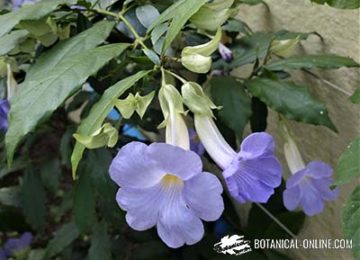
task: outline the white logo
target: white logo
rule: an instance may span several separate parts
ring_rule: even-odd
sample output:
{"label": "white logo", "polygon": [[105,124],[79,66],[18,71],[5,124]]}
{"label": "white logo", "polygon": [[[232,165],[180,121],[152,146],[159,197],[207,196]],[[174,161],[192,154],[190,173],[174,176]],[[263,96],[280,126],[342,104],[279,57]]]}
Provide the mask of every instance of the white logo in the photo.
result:
{"label": "white logo", "polygon": [[241,255],[246,253],[252,251],[249,240],[243,240],[244,236],[234,235],[231,236],[227,235],[226,236],[222,238],[220,242],[214,244],[214,250],[219,253],[233,255]]}

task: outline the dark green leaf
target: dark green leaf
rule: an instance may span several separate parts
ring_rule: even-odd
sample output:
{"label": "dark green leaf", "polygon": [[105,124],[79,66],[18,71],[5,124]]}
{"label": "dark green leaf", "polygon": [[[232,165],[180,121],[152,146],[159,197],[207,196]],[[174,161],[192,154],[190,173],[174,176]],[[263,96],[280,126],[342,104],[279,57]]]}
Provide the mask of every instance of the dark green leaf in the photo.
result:
{"label": "dark green leaf", "polygon": [[313,34],[317,35],[317,33],[316,32],[306,33],[300,32],[296,32],[285,30],[281,30],[275,33],[275,39],[278,40],[283,40],[294,39],[298,37],[299,37],[300,40],[306,40],[309,36],[309,35]]}
{"label": "dark green leaf", "polygon": [[262,1],[264,0],[240,0],[240,3],[242,3],[250,5],[256,5],[264,2]]}
{"label": "dark green leaf", "polygon": [[14,96],[11,103],[11,110],[9,116],[9,128],[6,137],[6,145],[9,164],[11,164],[16,147],[26,134],[33,130],[39,122],[48,116],[58,107],[85,82],[88,77],[96,72],[110,60],[119,55],[128,47],[128,44],[112,44],[85,51],[67,58],[60,62],[41,78],[36,77],[36,80],[31,81]]}
{"label": "dark green leaf", "polygon": [[230,46],[233,52],[233,60],[229,63],[221,59],[215,62],[213,66],[216,69],[225,69],[227,70],[242,66],[246,64],[253,63],[258,59],[261,59],[265,57],[270,46],[271,40],[272,38],[270,34],[266,33],[257,32],[249,36],[245,36],[237,40],[234,45]]}
{"label": "dark green leaf", "polygon": [[248,95],[244,90],[244,86],[238,81],[232,77],[213,77],[210,82],[211,86],[211,95],[214,102],[217,106],[223,106],[218,112],[220,118],[227,126],[233,130],[238,137],[242,137],[243,130],[248,121],[251,114],[251,101]]}
{"label": "dark green leaf", "polygon": [[53,159],[48,161],[47,161],[41,166],[40,173],[42,181],[42,182],[47,189],[55,194],[58,190],[59,182],[61,174],[62,173],[61,168],[60,161],[57,159]]}
{"label": "dark green leaf", "polygon": [[17,46],[17,44],[24,40],[28,34],[29,33],[25,30],[17,30],[5,35],[0,38],[0,56],[7,54],[9,52]]}
{"label": "dark green leaf", "polygon": [[[77,133],[84,135],[90,135],[99,128],[100,128],[104,120],[113,107],[115,102],[124,92],[135,84],[139,80],[149,73],[149,71],[141,71],[136,74],[122,80],[117,83],[106,90],[101,98],[92,108],[87,118],[82,121],[78,129]],[[75,146],[71,157],[73,177],[75,176],[79,161],[81,160],[85,147],[81,144],[77,142]]]}
{"label": "dark green leaf", "polygon": [[49,259],[54,256],[61,252],[76,239],[77,239],[80,234],[77,227],[74,223],[68,223],[64,225],[56,232],[56,233],[54,237],[48,244],[46,250],[46,254],[47,258],[45,259]]}
{"label": "dark green leaf", "polygon": [[320,4],[325,4],[325,3],[332,7],[342,9],[356,9],[360,7],[360,0],[310,0],[313,2]]}
{"label": "dark green leaf", "polygon": [[343,67],[359,67],[360,65],[350,58],[333,55],[303,55],[301,56],[294,56],[272,62],[266,65],[265,68],[269,70],[280,70],[303,69],[311,69],[315,68],[328,69],[335,69]]}
{"label": "dark green leaf", "polygon": [[355,104],[360,104],[360,86],[359,89],[358,87],[350,98],[351,102]]}
{"label": "dark green leaf", "polygon": [[44,188],[41,182],[39,174],[35,173],[31,170],[27,170],[25,174],[23,182],[21,189],[21,201],[23,212],[27,221],[34,229],[38,230],[42,229],[45,222],[46,207],[45,205],[46,201]]}
{"label": "dark green leaf", "polygon": [[91,246],[89,250],[89,260],[108,260],[112,259],[111,254],[111,249],[110,240],[107,229],[107,225],[105,222],[101,222],[94,226],[93,232],[91,240]]}
{"label": "dark green leaf", "polygon": [[342,218],[342,227],[346,238],[352,241],[352,249],[355,255],[356,259],[360,259],[360,186],[357,187],[350,196],[343,209]]}
{"label": "dark green leaf", "polygon": [[41,18],[45,16],[57,8],[58,5],[65,4],[74,4],[77,2],[74,0],[46,0],[48,1],[43,1],[30,5],[25,5],[21,8],[13,12],[10,12],[0,16],[0,25],[1,23],[0,32],[0,37],[4,35],[17,25],[20,21],[25,20],[36,20]]}
{"label": "dark green leaf", "polygon": [[339,185],[351,182],[356,178],[360,176],[360,138],[358,138],[350,143],[340,157],[339,162],[336,168],[335,181],[334,185]]}
{"label": "dark green leaf", "polygon": [[223,29],[224,30],[230,32],[239,32],[245,34],[249,34],[251,31],[248,26],[247,24],[240,20],[234,19],[229,19],[226,24],[222,27]]}
{"label": "dark green leaf", "polygon": [[92,49],[103,42],[104,42],[110,33],[114,25],[114,22],[105,21],[101,21],[89,29],[67,40],[61,42],[57,44],[52,48],[48,51],[44,53],[39,57],[34,65],[30,67],[25,80],[24,85],[28,84],[30,82],[35,80],[35,79],[43,77],[45,73],[52,70],[56,66],[64,60],[69,58],[84,51]]}
{"label": "dark green leaf", "polygon": [[90,230],[92,226],[96,221],[97,216],[96,215],[96,205],[94,189],[88,167],[85,165],[80,175],[80,177],[77,181],[74,192],[74,220],[80,231],[84,233]]}
{"label": "dark green leaf", "polygon": [[298,121],[318,125],[324,125],[337,132],[336,128],[329,118],[326,108],[323,104],[312,96],[306,87],[296,85],[291,82],[278,81],[264,78],[257,78],[250,80],[246,83],[251,93],[265,103],[270,107],[286,116],[287,118]]}

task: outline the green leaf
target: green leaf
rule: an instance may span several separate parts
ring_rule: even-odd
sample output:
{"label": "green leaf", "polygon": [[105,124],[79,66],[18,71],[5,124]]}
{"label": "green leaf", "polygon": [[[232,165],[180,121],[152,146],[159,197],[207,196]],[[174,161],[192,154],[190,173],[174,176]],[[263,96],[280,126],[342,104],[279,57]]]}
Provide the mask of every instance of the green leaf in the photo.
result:
{"label": "green leaf", "polygon": [[190,18],[193,15],[208,1],[206,0],[199,0],[195,1],[191,0],[182,0],[177,2],[176,2],[160,15],[149,28],[148,31],[150,31],[156,26],[166,21],[171,20],[168,30],[166,34],[164,44],[162,48],[162,54],[168,49],[170,45],[186,23]]}
{"label": "green leaf", "polygon": [[325,3],[332,7],[340,9],[356,9],[360,7],[360,1],[358,0],[310,0],[313,2],[320,4],[325,4]]}
{"label": "green leaf", "polygon": [[339,185],[351,182],[356,178],[360,176],[360,138],[358,138],[350,143],[342,154],[339,159],[339,162],[336,168],[335,175],[335,185]]}
{"label": "green leaf", "polygon": [[156,19],[160,14],[159,12],[154,6],[150,5],[144,5],[136,8],[136,16],[142,25],[146,28],[150,27],[150,26]]}
{"label": "green leaf", "polygon": [[237,136],[241,138],[243,130],[249,119],[251,115],[251,100],[244,90],[244,86],[238,81],[232,77],[213,77],[210,82],[211,88],[211,95],[214,102],[217,106],[223,106],[218,112],[220,119],[230,128],[234,131]]}
{"label": "green leaf", "polygon": [[39,174],[35,173],[32,170],[28,170],[25,174],[23,182],[21,189],[21,199],[22,209],[26,219],[29,224],[36,230],[42,229],[45,222],[46,207],[45,205],[46,201],[44,188],[41,182]]}
{"label": "green leaf", "polygon": [[25,5],[19,9],[13,12],[10,12],[0,16],[0,25],[1,23],[0,32],[0,37],[4,35],[17,25],[20,21],[25,20],[36,20],[41,18],[45,16],[57,8],[60,4],[74,4],[77,2],[74,0],[49,0],[45,1],[41,1],[31,5]]}
{"label": "green leaf", "polygon": [[94,189],[89,172],[89,170],[85,165],[80,175],[80,177],[76,184],[74,192],[74,220],[77,226],[82,233],[84,233],[90,230],[92,226],[96,221],[97,216],[96,215],[96,205]]}
{"label": "green leaf", "polygon": [[291,82],[278,81],[264,78],[256,78],[246,82],[250,92],[270,107],[286,116],[287,118],[298,121],[316,125],[324,125],[336,132],[337,132],[336,128],[329,118],[326,108],[323,104],[312,96],[306,87],[296,85]]}
{"label": "green leaf", "polygon": [[58,192],[58,188],[60,179],[62,172],[60,161],[57,159],[51,159],[53,160],[48,160],[41,165],[40,172],[42,182],[47,189],[55,194]]}
{"label": "green leaf", "polygon": [[111,31],[114,25],[113,22],[106,21],[102,21],[97,23],[92,27],[85,31],[67,40],[65,40],[57,44],[52,48],[48,51],[44,53],[39,57],[34,65],[30,67],[29,71],[27,73],[25,81],[23,84],[26,84],[38,78],[42,78],[47,72],[53,70],[53,68],[66,59],[81,52],[92,49],[103,42],[107,38]]}
{"label": "green leaf", "polygon": [[0,38],[0,56],[7,54],[9,52],[17,46],[17,44],[21,42],[27,37],[28,33],[26,30],[17,30],[5,35]]}
{"label": "green leaf", "polygon": [[360,104],[360,86],[359,89],[358,87],[350,98],[351,102],[355,104]]}
{"label": "green leaf", "polygon": [[352,249],[356,258],[356,259],[360,259],[360,186],[357,187],[350,196],[343,209],[342,218],[342,227],[346,238],[352,240]]}
{"label": "green leaf", "polygon": [[85,51],[67,58],[60,62],[54,67],[40,78],[29,82],[26,87],[21,89],[13,98],[11,104],[11,110],[9,116],[9,128],[6,137],[6,143],[8,159],[9,164],[11,164],[16,147],[26,134],[33,130],[39,122],[51,114],[57,108],[73,93],[85,82],[88,77],[95,73],[109,61],[122,53],[129,45],[121,43],[119,44],[112,44]]}
{"label": "green leaf", "polygon": [[44,259],[50,259],[57,254],[61,252],[76,239],[77,239],[80,234],[76,224],[75,224],[71,222],[71,223],[64,224],[56,233],[55,237],[48,243],[46,250],[46,254],[47,258]]}
{"label": "green leaf", "polygon": [[315,68],[328,69],[335,69],[343,67],[359,67],[360,65],[350,58],[333,55],[304,55],[300,56],[294,56],[272,62],[264,66],[267,70],[276,70],[274,71],[280,70],[303,69],[311,69]]}
{"label": "green leaf", "polygon": [[261,59],[265,57],[267,53],[270,46],[271,40],[272,39],[271,35],[267,33],[258,32],[249,36],[245,36],[235,41],[231,48],[233,52],[233,58],[231,62],[227,62],[221,59],[214,63],[214,69],[223,69],[228,70],[236,68],[242,66],[246,64],[254,63],[257,59]]}
{"label": "green leaf", "polygon": [[[114,106],[115,102],[124,92],[135,84],[139,80],[149,73],[151,71],[141,71],[137,73],[120,81],[106,90],[101,98],[92,108],[89,114],[81,123],[78,129],[77,133],[83,135],[89,135],[98,129],[102,124],[104,120],[108,114]],[[75,178],[76,171],[85,149],[85,146],[77,142],[75,145],[71,158],[73,177]]]}
{"label": "green leaf", "polygon": [[91,246],[89,250],[89,260],[97,260],[99,259],[104,260],[108,260],[112,259],[111,254],[111,249],[110,240],[107,229],[107,225],[106,222],[101,222],[94,226],[93,232],[91,240]]}

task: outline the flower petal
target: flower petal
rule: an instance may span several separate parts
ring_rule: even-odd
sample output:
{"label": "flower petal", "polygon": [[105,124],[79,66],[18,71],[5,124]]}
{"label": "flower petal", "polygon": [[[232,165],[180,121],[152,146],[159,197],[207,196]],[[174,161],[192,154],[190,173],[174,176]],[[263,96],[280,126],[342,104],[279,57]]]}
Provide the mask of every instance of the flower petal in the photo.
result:
{"label": "flower petal", "polygon": [[185,244],[190,245],[194,244],[201,240],[204,234],[204,228],[202,223],[200,219],[192,213],[191,209],[187,207],[181,195],[176,196],[163,208],[160,214],[160,218],[157,225],[157,232],[160,237],[168,246],[172,248],[176,248],[180,247]]}
{"label": "flower petal", "polygon": [[331,178],[327,178],[325,179],[313,179],[312,182],[315,187],[319,192],[321,196],[324,200],[336,200],[339,195],[339,189],[338,187],[332,190],[329,187],[332,181]]}
{"label": "flower petal", "polygon": [[321,178],[333,176],[332,175],[333,170],[332,170],[331,166],[321,161],[311,161],[306,167],[307,170],[306,173],[307,176],[310,176],[315,179],[319,179]]}
{"label": "flower petal", "polygon": [[157,184],[156,186],[144,189],[120,188],[117,193],[116,199],[120,207],[127,212],[126,216],[126,220],[130,227],[136,230],[141,231],[148,229],[156,225],[158,217],[158,213],[162,198],[161,197],[161,192]]}
{"label": "flower petal", "polygon": [[166,172],[161,170],[157,165],[155,161],[148,157],[148,153],[149,147],[143,143],[139,142],[131,142],[121,148],[117,155],[113,160],[110,166],[109,172],[112,180],[122,187],[139,188],[143,188],[150,187],[159,182]]}
{"label": "flower petal", "polygon": [[197,216],[206,221],[214,221],[218,219],[221,215],[224,209],[224,205],[223,200],[221,196],[223,189],[220,182],[217,177],[210,173],[204,172],[186,181],[183,193],[184,197],[186,203],[194,213]]}
{"label": "flower petal", "polygon": [[248,202],[258,202],[263,203],[267,202],[269,198],[274,192],[274,188],[267,185],[258,179],[250,172],[244,167],[239,168],[233,164],[224,171],[225,180],[231,195],[241,203]]}
{"label": "flower petal", "polygon": [[179,147],[163,143],[154,143],[148,146],[147,153],[151,159],[157,162],[158,167],[165,171],[166,173],[170,174],[175,175],[183,180],[186,180],[202,172],[202,168],[203,166],[200,157],[195,153],[191,151],[185,150]]}
{"label": "flower petal", "polygon": [[312,216],[319,213],[323,211],[324,205],[324,203],[319,193],[313,186],[311,183],[303,182],[300,188],[302,189],[302,195],[300,203],[301,204],[306,215],[311,216]]}
{"label": "flower petal", "polygon": [[295,173],[289,177],[286,183],[286,188],[291,188],[296,186],[299,185],[306,173],[306,168]]}
{"label": "flower petal", "polygon": [[301,191],[299,187],[298,186],[294,186],[296,187],[286,189],[283,193],[283,198],[284,206],[290,211],[291,211],[295,210],[298,206],[300,202],[301,196]]}
{"label": "flower petal", "polygon": [[244,158],[250,159],[251,158],[255,158],[263,155],[272,154],[274,153],[275,145],[275,143],[273,137],[265,132],[257,132],[259,133],[255,133],[251,134],[245,138],[241,145],[241,150],[240,155]]}

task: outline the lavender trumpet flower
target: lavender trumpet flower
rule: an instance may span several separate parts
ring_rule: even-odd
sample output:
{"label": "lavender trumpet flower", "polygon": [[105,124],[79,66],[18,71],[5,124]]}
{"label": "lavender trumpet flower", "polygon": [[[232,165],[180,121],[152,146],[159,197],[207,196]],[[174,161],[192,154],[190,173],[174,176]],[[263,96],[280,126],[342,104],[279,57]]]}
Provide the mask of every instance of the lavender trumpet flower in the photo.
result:
{"label": "lavender trumpet flower", "polygon": [[127,211],[126,220],[130,227],[139,231],[145,230],[156,226],[158,234],[163,241],[170,247],[177,248],[185,244],[191,245],[199,241],[204,236],[204,228],[201,220],[208,221],[215,221],[221,216],[224,206],[221,195],[222,189],[220,181],[212,174],[202,171],[203,166],[200,158],[195,152],[189,151],[189,137],[187,128],[181,114],[183,110],[181,96],[173,86],[164,84],[160,90],[159,97],[165,120],[162,125],[166,127],[166,143],[154,143],[150,145],[146,145],[140,142],[132,142],[122,147],[112,162],[109,170],[112,180],[120,186],[116,198],[120,208]]}
{"label": "lavender trumpet flower", "polygon": [[284,146],[284,151],[287,163],[292,174],[288,179],[286,184],[286,188],[283,194],[283,201],[285,206],[288,210],[293,211],[299,206],[303,209],[306,215],[312,216],[321,213],[323,210],[325,201],[330,201],[335,200],[338,196],[339,192],[338,188],[331,190],[330,187],[333,181],[332,176],[332,170],[331,166],[321,161],[312,161],[306,165],[303,160],[295,142],[290,136],[286,129],[286,142]]}
{"label": "lavender trumpet flower", "polygon": [[15,256],[22,253],[25,250],[29,247],[33,239],[33,237],[31,233],[29,232],[25,232],[18,238],[11,238],[7,240],[3,247],[4,252],[6,256],[10,257],[11,256]]}
{"label": "lavender trumpet flower", "polygon": [[274,149],[275,145],[272,136],[264,132],[252,134],[245,138],[241,145],[241,148],[239,152],[234,151],[225,140],[214,123],[211,109],[216,107],[203,92],[201,87],[197,84],[192,82],[187,82],[182,88],[185,103],[194,114],[195,127],[200,139],[209,155],[223,171],[224,178],[230,193],[239,203],[252,202],[256,202],[265,203],[274,192],[274,189],[280,185],[282,168],[274,153]]}
{"label": "lavender trumpet flower", "polygon": [[10,107],[10,105],[8,101],[9,100],[3,99],[1,100],[0,101],[0,130],[7,131],[8,127],[8,114]]}

